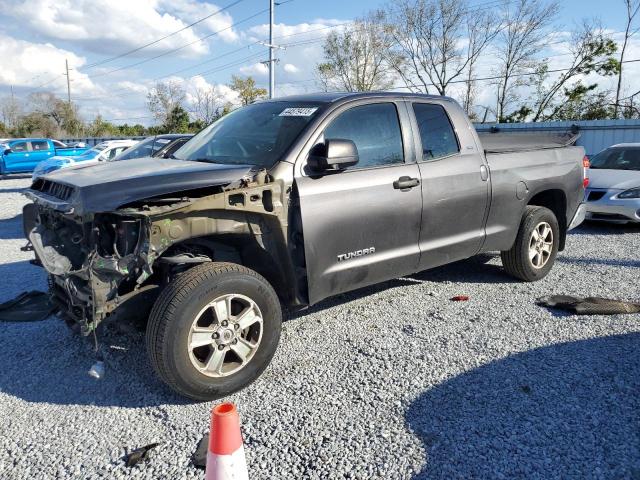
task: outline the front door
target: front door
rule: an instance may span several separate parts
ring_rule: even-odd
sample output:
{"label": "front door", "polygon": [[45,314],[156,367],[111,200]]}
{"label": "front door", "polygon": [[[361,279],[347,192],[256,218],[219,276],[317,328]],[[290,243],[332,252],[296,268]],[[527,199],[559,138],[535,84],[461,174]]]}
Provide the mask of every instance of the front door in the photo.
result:
{"label": "front door", "polygon": [[455,125],[470,125],[460,109],[449,102],[437,103],[412,102],[408,104],[409,112],[413,113],[417,132],[416,137],[423,203],[420,239],[420,271],[472,256],[478,252],[485,237],[485,226],[489,195],[489,174],[483,155],[479,152],[473,136],[468,129],[459,128],[457,133],[444,105],[451,109],[450,113],[457,116]]}
{"label": "front door", "polygon": [[306,170],[306,158],[296,176],[302,218],[310,304],[329,296],[404,275],[416,271],[419,258],[418,241],[422,200],[418,184],[419,170],[412,156],[409,118],[403,105],[390,101],[375,103],[365,101],[355,106],[343,107],[325,119],[311,145],[322,142],[326,139],[352,139],[358,150],[359,164],[341,171],[318,176]]}
{"label": "front door", "polygon": [[23,172],[29,170],[28,164],[30,161],[30,147],[28,141],[21,140],[19,141],[10,142],[8,145],[11,150],[11,152],[4,155],[5,168],[7,172]]}

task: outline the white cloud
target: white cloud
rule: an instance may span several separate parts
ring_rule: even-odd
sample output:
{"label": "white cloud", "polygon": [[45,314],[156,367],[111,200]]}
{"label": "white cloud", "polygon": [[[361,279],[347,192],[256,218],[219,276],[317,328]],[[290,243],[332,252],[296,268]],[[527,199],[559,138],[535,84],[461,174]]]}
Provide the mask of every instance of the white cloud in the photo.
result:
{"label": "white cloud", "polygon": [[[27,30],[52,39],[72,41],[77,45],[99,54],[115,54],[156,40],[187,25],[187,24],[219,9],[216,5],[189,0],[34,0],[0,0],[0,6],[6,14],[15,17]],[[231,26],[233,21],[228,12],[223,12],[194,27],[183,31],[141,51],[144,55],[178,47],[192,42],[196,42],[180,51],[183,55],[200,55],[208,52],[208,42],[197,42],[198,38]],[[238,35],[230,28],[220,33],[219,37],[226,41],[234,41]]]}
{"label": "white cloud", "polygon": [[293,64],[289,63],[288,63],[284,65],[283,69],[285,72],[294,74],[299,72],[301,70]]}
{"label": "white cloud", "polygon": [[85,62],[84,58],[76,55],[72,52],[58,48],[48,43],[34,43],[0,34],[0,58],[11,59],[4,63],[0,71],[0,85],[14,85],[18,87],[29,87],[33,90],[37,87],[56,92],[66,90],[66,77],[62,75],[67,59],[72,70],[71,76],[73,91],[80,94],[91,93],[96,93],[98,90],[88,76],[77,71]]}
{"label": "white cloud", "polygon": [[267,75],[269,70],[265,64],[261,63],[255,63],[250,65],[240,67],[239,70],[242,74],[250,76],[256,76],[263,77]]}
{"label": "white cloud", "polygon": [[193,105],[196,100],[197,91],[205,92],[206,91],[211,91],[222,106],[227,103],[235,104],[239,103],[239,97],[237,92],[236,92],[226,85],[222,84],[214,84],[210,83],[202,76],[198,75],[187,80],[185,80],[186,100],[188,105]]}
{"label": "white cloud", "polygon": [[123,90],[141,94],[146,95],[149,90],[148,86],[140,83],[136,83],[131,81],[126,80],[115,83],[117,87]]}

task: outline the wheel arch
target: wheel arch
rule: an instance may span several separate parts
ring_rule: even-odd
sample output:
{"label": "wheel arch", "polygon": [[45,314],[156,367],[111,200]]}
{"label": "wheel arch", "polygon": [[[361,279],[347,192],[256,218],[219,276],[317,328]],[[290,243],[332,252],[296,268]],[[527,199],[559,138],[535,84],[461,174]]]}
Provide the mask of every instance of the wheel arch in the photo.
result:
{"label": "wheel arch", "polygon": [[539,206],[547,208],[553,212],[559,224],[559,251],[564,250],[566,242],[567,226],[567,200],[565,192],[560,189],[554,188],[552,189],[547,189],[537,192],[528,200],[527,205],[532,206]]}

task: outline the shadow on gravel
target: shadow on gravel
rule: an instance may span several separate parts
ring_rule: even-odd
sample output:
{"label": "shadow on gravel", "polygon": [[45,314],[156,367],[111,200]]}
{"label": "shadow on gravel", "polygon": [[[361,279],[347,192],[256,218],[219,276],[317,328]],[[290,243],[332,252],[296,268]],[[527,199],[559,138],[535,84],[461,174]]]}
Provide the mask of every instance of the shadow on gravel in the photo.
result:
{"label": "shadow on gravel", "polygon": [[640,233],[640,223],[633,223],[621,224],[602,222],[590,221],[586,221],[575,229],[570,231],[568,235],[609,235],[614,234],[619,235],[631,233]]}
{"label": "shadow on gravel", "polygon": [[[174,394],[156,377],[147,358],[143,333],[120,330],[116,325],[105,324],[98,337],[104,353],[106,369],[105,377],[99,381],[88,376],[87,372],[95,360],[92,336],[83,337],[70,331],[61,319],[52,317],[44,321],[24,323],[0,323],[0,392],[17,397],[29,402],[68,405],[120,406],[134,408],[170,404],[187,404],[191,402]],[[0,301],[10,300],[23,291],[46,288],[46,278],[41,268],[32,265],[26,261],[0,264],[0,279],[3,279]]]}
{"label": "shadow on gravel", "polygon": [[498,360],[458,376],[424,393],[411,404],[405,416],[408,427],[422,439],[426,453],[425,467],[414,479],[479,478],[640,478],[640,335],[633,333],[547,346]]}
{"label": "shadow on gravel", "polygon": [[24,235],[22,223],[22,214],[18,214],[12,218],[0,220],[0,239],[24,239]]}
{"label": "shadow on gravel", "polygon": [[19,173],[17,174],[7,174],[0,176],[0,187],[2,186],[1,180],[14,180],[25,179],[29,179],[32,177],[32,173]]}
{"label": "shadow on gravel", "polygon": [[518,281],[508,275],[500,265],[489,264],[488,262],[496,256],[491,254],[482,254],[471,258],[443,266],[421,272],[410,277],[422,281],[465,283],[498,284],[502,284],[517,283]]}
{"label": "shadow on gravel", "polygon": [[93,348],[93,337],[83,337],[70,331],[61,319],[52,317],[42,322],[17,324],[13,323],[0,323],[0,336],[2,343],[0,350],[0,391],[22,399],[28,402],[64,405],[88,405],[136,408],[172,404],[186,404],[193,403],[172,393],[154,374],[147,358],[143,334],[118,332],[113,326],[98,336],[103,347],[105,366],[105,377],[99,380],[92,379],[87,373],[95,359]]}
{"label": "shadow on gravel", "polygon": [[562,255],[557,258],[557,262],[563,263],[581,265],[591,265],[595,264],[602,265],[624,267],[633,267],[640,268],[640,261],[620,260],[614,259],[596,258],[586,257],[588,258],[578,257],[570,257]]}
{"label": "shadow on gravel", "polygon": [[289,313],[288,319],[299,318],[312,313],[360,299],[389,289],[423,283],[424,281],[466,283],[484,283],[501,284],[516,283],[517,281],[506,274],[500,265],[487,264],[497,255],[491,254],[483,254],[461,261],[421,272],[405,277],[392,280],[331,297],[305,310]]}

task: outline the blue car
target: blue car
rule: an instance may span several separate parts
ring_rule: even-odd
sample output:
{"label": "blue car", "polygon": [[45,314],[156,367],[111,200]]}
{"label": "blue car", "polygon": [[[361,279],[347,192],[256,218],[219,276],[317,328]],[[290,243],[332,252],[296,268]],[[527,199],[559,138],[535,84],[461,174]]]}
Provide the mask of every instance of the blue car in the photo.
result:
{"label": "blue car", "polygon": [[32,172],[38,163],[56,156],[60,156],[69,157],[79,155],[85,152],[87,148],[76,148],[68,147],[62,143],[54,140],[42,138],[24,138],[20,139],[13,139],[4,141],[0,146],[0,174]]}
{"label": "blue car", "polygon": [[33,173],[32,178],[34,181],[41,176],[63,168],[66,168],[81,163],[85,165],[111,160],[125,150],[137,143],[135,140],[114,140],[112,141],[106,141],[99,144],[86,151],[82,154],[74,157],[56,156],[41,162],[37,165]]}

